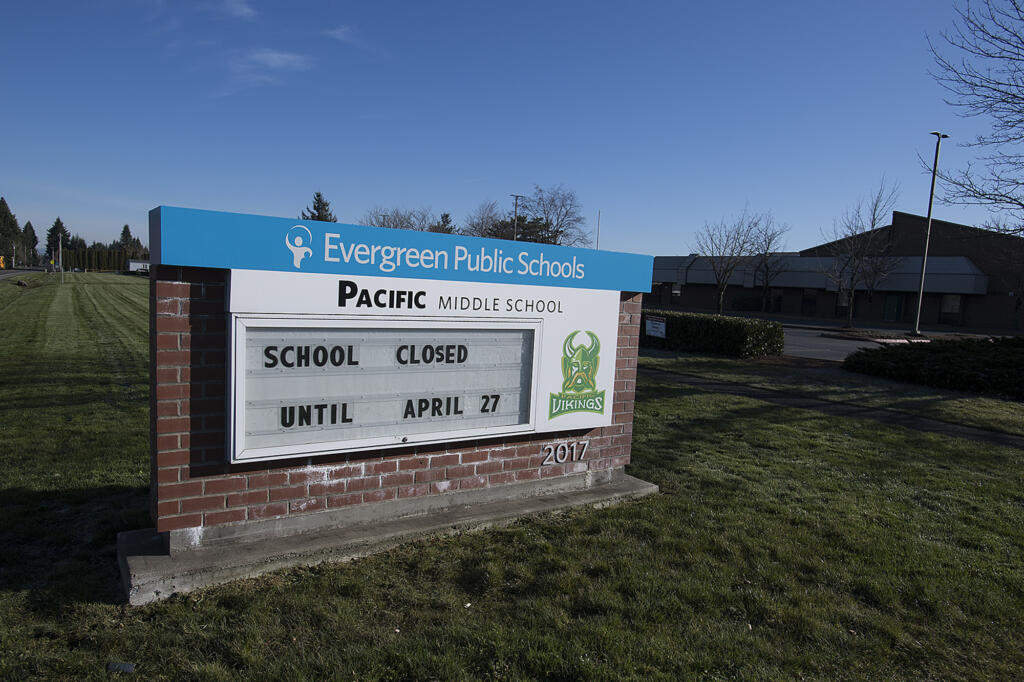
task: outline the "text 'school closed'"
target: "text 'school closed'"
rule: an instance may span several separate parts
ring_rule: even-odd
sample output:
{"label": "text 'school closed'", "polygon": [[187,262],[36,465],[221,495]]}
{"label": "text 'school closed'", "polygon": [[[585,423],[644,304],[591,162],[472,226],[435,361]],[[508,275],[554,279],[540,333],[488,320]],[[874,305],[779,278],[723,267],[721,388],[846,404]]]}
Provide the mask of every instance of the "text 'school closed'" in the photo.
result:
{"label": "text 'school closed'", "polygon": [[[335,367],[360,365],[354,346],[334,346],[312,345],[298,346],[292,345],[280,346],[272,345],[264,348],[264,368],[275,368],[279,366],[287,368],[322,367],[330,365]],[[433,364],[464,364],[468,358],[468,346],[461,344],[417,345],[413,344],[404,344],[397,347],[395,353],[396,362],[400,365]]]}

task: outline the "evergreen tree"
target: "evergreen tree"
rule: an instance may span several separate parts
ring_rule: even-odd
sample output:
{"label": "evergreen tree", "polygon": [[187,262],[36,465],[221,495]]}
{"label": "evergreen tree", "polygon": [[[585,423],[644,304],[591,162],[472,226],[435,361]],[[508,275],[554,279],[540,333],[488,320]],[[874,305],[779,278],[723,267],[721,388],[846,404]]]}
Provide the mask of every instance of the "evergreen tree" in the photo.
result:
{"label": "evergreen tree", "polygon": [[509,214],[504,218],[495,218],[485,225],[475,226],[473,230],[465,232],[470,235],[497,239],[514,240],[529,242],[556,244],[552,236],[549,223],[538,217],[518,216],[518,223],[514,224],[513,215]]}
{"label": "evergreen tree", "polygon": [[302,211],[299,219],[306,220],[314,220],[326,222],[337,222],[336,218],[330,209],[330,205],[329,201],[325,199],[321,192],[317,191],[314,194],[312,209],[308,208]]}
{"label": "evergreen tree", "polygon": [[59,217],[57,217],[50,229],[47,231],[46,250],[46,262],[49,262],[52,253],[57,266],[58,250],[62,236],[65,247],[69,243],[71,238],[68,231]]}
{"label": "evergreen tree", "polygon": [[32,266],[37,264],[38,260],[37,246],[39,241],[31,221],[27,221],[24,226],[22,233],[22,247],[24,252],[27,265]]}
{"label": "evergreen tree", "polygon": [[439,220],[431,224],[427,229],[427,231],[438,233],[453,234],[457,233],[458,227],[453,223],[450,213],[442,213]]}
{"label": "evergreen tree", "polygon": [[122,230],[118,244],[119,248],[127,250],[131,247],[132,241],[132,235],[130,231],[129,225],[125,224]]}
{"label": "evergreen tree", "polygon": [[3,197],[0,197],[0,255],[4,256],[6,262],[10,259],[13,251],[20,240],[20,229],[14,215],[10,210],[6,201]]}

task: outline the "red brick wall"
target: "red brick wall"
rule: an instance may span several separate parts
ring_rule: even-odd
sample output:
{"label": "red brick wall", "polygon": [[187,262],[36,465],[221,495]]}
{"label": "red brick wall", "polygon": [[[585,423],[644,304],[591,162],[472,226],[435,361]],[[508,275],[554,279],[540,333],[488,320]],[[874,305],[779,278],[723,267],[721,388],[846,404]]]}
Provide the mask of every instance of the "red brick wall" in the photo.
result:
{"label": "red brick wall", "polygon": [[[151,512],[158,532],[309,513],[360,504],[504,485],[545,478],[579,475],[591,471],[621,468],[629,463],[641,295],[621,294],[612,426],[588,430],[537,434],[403,448],[235,465],[228,464],[226,451],[227,405],[227,270],[157,266],[151,272],[150,304],[151,388]],[[590,439],[585,461],[542,466],[541,448],[547,444],[585,439]]]}

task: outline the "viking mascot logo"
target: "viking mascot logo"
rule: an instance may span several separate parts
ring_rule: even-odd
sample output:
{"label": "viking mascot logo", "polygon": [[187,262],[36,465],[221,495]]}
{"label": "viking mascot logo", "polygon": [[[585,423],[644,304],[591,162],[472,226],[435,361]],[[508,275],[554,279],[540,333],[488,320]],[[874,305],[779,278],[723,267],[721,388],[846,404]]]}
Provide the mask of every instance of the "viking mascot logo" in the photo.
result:
{"label": "viking mascot logo", "polygon": [[561,361],[563,380],[561,392],[550,394],[550,418],[574,412],[588,412],[603,413],[605,391],[597,391],[597,373],[599,365],[600,340],[591,330],[584,333],[589,337],[589,345],[574,343],[580,331],[574,331],[567,336],[563,343],[563,356]]}

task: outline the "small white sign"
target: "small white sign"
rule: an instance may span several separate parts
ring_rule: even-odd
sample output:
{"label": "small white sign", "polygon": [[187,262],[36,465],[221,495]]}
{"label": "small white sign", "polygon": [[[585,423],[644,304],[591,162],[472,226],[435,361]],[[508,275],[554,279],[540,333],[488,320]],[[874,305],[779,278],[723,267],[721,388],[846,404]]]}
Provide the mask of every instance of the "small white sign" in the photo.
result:
{"label": "small white sign", "polygon": [[666,318],[658,316],[649,316],[645,316],[645,333],[647,336],[665,339],[666,337]]}

